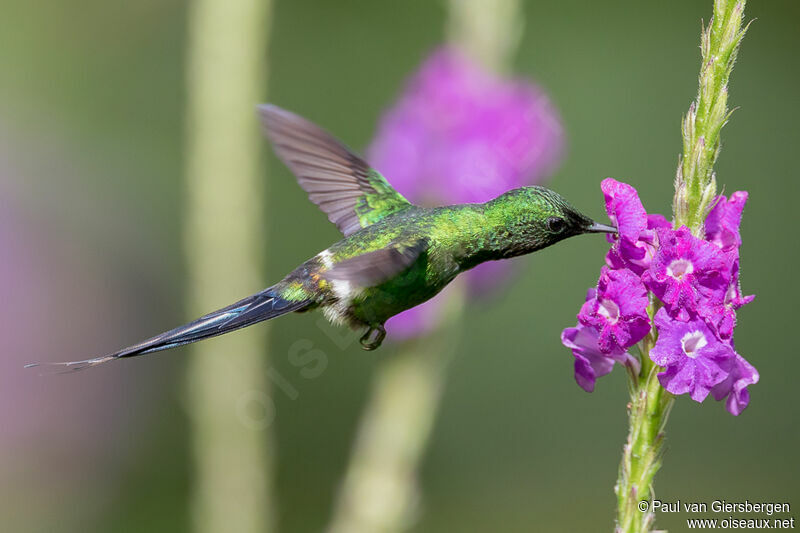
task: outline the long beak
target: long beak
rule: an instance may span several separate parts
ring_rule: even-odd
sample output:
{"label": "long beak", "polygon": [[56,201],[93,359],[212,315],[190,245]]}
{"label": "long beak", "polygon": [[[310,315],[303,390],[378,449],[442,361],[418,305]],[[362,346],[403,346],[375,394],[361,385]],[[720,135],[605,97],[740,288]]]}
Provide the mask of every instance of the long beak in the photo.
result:
{"label": "long beak", "polygon": [[615,227],[602,224],[596,222],[589,226],[585,228],[585,232],[590,233],[617,233],[617,229]]}

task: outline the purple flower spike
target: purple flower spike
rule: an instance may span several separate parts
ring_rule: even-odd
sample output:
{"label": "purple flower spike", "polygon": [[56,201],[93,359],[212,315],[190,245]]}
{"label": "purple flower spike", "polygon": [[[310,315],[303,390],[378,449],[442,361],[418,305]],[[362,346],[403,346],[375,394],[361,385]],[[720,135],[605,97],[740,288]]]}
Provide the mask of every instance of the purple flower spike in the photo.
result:
{"label": "purple flower spike", "polygon": [[759,375],[756,369],[740,355],[736,354],[734,365],[727,379],[715,386],[711,391],[712,394],[716,400],[721,400],[727,396],[726,409],[736,417],[746,408],[749,403],[749,393],[747,386],[759,382]]}
{"label": "purple flower spike", "polygon": [[603,267],[595,296],[587,300],[582,307],[578,317],[581,324],[594,327],[599,331],[598,344],[602,353],[609,354],[616,351],[624,351],[646,336],[650,329],[650,323],[646,310],[648,303],[647,292],[639,277],[628,269],[614,270]]}
{"label": "purple flower spike", "polygon": [[645,284],[664,304],[670,314],[685,319],[698,313],[710,313],[713,308],[723,301],[730,281],[730,257],[713,244],[693,236],[685,225],[678,230],[658,229],[659,248],[651,263],[649,270],[641,276]]}
{"label": "purple flower spike", "polygon": [[[482,68],[454,49],[441,48],[430,55],[408,82],[399,99],[382,117],[376,134],[367,151],[368,159],[409,200],[418,204],[437,205],[488,201],[510,189],[542,182],[556,166],[563,150],[564,134],[559,116],[546,94],[536,85],[524,80],[503,78]],[[436,311],[443,296],[439,295],[424,306],[419,306],[392,318],[388,323],[392,339],[407,338],[425,333],[438,323]],[[482,295],[496,288],[513,273],[513,265],[498,262],[482,264],[465,274],[470,295]]]}
{"label": "purple flower spike", "polygon": [[666,368],[657,375],[662,387],[674,394],[687,394],[700,403],[711,393],[717,399],[727,398],[727,410],[737,416],[749,403],[748,386],[759,381],[757,370],[734,351],[732,338],[738,309],[753,300],[754,296],[743,296],[739,284],[739,227],[747,192],[735,192],[728,198],[720,196],[705,223],[706,239],[696,238],[685,226],[673,231],[671,222],[661,215],[646,213],[635,188],[607,177],[601,184],[608,214],[619,232],[606,238],[612,243],[596,289],[590,290],[578,316],[579,326],[562,331],[562,343],[572,350],[575,360],[575,379],[582,388],[592,392],[597,378],[610,372],[614,361],[632,365],[626,358],[639,362],[624,351],[647,335],[652,327],[646,311],[650,298],[648,290],[664,303],[653,319],[659,338],[649,355],[655,363]]}
{"label": "purple flower spike", "polygon": [[659,334],[656,344],[650,352],[650,357],[657,364],[667,368],[664,372],[659,373],[658,377],[661,384],[666,390],[676,395],[689,393],[691,398],[698,402],[702,402],[714,386],[723,382],[729,375],[735,361],[735,353],[730,345],[719,340],[705,322],[699,318],[685,322],[673,319],[663,307],[657,313],[654,320]]}
{"label": "purple flower spike", "polygon": [[748,198],[748,193],[744,191],[738,191],[731,194],[730,199],[726,199],[723,195],[717,197],[717,202],[707,217],[705,223],[706,240],[714,243],[725,251],[737,249],[742,244],[739,229],[743,210]]}

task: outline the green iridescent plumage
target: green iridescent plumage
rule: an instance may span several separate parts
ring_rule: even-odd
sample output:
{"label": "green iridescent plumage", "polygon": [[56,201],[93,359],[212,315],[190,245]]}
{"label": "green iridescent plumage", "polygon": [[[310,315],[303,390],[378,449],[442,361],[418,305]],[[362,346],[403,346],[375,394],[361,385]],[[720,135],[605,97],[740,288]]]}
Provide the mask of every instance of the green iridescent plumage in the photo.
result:
{"label": "green iridescent plumage", "polygon": [[[484,261],[503,259],[532,252],[572,235],[585,232],[594,223],[576,211],[554,192],[538,187],[530,187],[511,191],[485,204],[471,204],[432,208],[409,206],[382,218],[377,222],[352,234],[302,265],[274,288],[286,299],[308,299],[310,306],[327,308],[329,317],[355,327],[362,326],[379,329],[388,318],[433,297],[457,275]],[[381,252],[391,257],[375,273],[373,268],[377,258],[371,256]],[[304,290],[301,294],[292,288],[302,281]],[[348,264],[352,265],[344,275],[340,272]],[[399,252],[413,250],[413,255]],[[289,290],[284,293],[284,284],[288,284]],[[392,258],[391,250],[399,251]]]}
{"label": "green iridescent plumage", "polygon": [[80,369],[122,357],[128,357],[167,349],[233,331],[289,312],[321,309],[331,321],[367,330],[361,341],[365,349],[375,349],[385,337],[384,321],[433,297],[459,274],[485,261],[504,259],[534,252],[571,236],[585,233],[614,232],[614,228],[595,223],[568,204],[559,194],[541,187],[524,187],[512,190],[484,204],[467,204],[430,208],[413,205],[392,188],[385,178],[324,130],[305,119],[272,105],[259,106],[260,117],[279,158],[290,168],[310,198],[344,234],[344,238],[299,266],[276,285],[184,325],[114,353],[85,361],[58,363],[70,369]]}

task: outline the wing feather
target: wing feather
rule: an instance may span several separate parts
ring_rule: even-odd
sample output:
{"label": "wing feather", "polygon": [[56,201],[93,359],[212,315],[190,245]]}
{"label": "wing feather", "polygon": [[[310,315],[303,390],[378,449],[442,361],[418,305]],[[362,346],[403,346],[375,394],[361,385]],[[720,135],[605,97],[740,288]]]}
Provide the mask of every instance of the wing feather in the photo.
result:
{"label": "wing feather", "polygon": [[322,274],[322,277],[330,281],[348,281],[360,287],[369,287],[376,286],[390,279],[412,266],[428,248],[428,242],[424,239],[420,239],[408,245],[393,243],[386,247],[343,260],[339,262]]}
{"label": "wing feather", "polygon": [[306,119],[273,105],[261,105],[258,109],[266,135],[272,142],[277,155],[295,175],[300,185],[309,195],[309,199],[318,206],[339,229],[346,236],[376,221],[411,205],[376,171],[331,135]]}

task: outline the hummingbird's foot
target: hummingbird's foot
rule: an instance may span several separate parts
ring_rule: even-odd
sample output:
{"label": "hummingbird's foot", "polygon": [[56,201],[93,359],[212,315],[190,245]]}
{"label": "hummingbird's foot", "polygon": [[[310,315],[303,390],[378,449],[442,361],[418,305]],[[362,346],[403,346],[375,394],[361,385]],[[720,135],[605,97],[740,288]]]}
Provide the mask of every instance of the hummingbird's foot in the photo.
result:
{"label": "hummingbird's foot", "polygon": [[386,331],[382,325],[378,325],[376,326],[371,326],[361,338],[360,342],[364,350],[370,351],[374,350],[380,346],[386,335]]}

